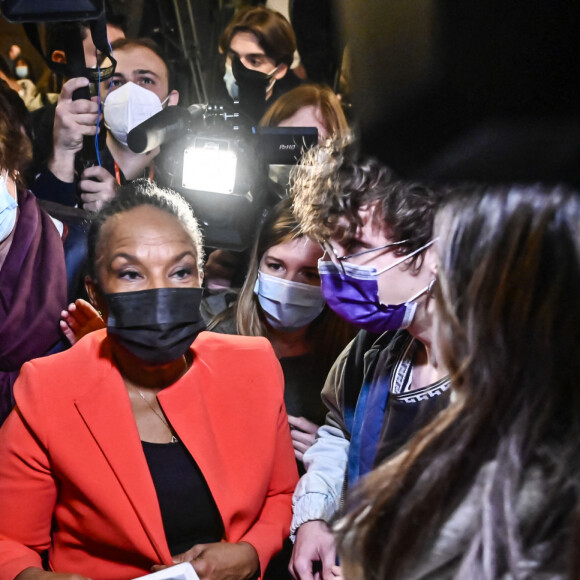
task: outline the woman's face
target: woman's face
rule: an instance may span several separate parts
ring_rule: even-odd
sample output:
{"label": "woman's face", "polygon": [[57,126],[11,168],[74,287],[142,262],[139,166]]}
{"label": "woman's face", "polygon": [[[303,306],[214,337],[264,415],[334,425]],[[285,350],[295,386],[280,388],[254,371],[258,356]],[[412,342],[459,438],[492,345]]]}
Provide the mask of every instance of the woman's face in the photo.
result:
{"label": "woman's face", "polygon": [[259,270],[263,273],[290,281],[303,283],[320,287],[320,278],[318,272],[318,259],[322,257],[323,252],[319,245],[306,237],[302,237],[270,247],[263,255],[259,265]]}
{"label": "woman's face", "polygon": [[196,246],[188,233],[177,218],[164,211],[149,205],[144,205],[116,215],[111,218],[103,225],[96,254],[96,273],[101,292],[105,294],[162,288],[170,288],[201,287],[202,275],[198,268]]}
{"label": "woman's face", "polygon": [[329,129],[325,124],[320,109],[312,105],[302,107],[293,115],[282,121],[278,124],[278,127],[316,127],[318,131],[318,136],[319,142],[325,141],[329,136]]}

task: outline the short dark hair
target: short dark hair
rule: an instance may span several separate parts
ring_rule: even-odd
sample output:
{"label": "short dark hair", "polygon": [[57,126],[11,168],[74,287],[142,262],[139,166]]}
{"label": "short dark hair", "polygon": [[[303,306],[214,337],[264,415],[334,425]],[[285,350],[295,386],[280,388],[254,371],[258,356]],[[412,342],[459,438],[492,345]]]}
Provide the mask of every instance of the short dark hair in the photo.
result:
{"label": "short dark hair", "polygon": [[261,6],[240,9],[221,35],[219,44],[222,51],[228,52],[231,41],[237,32],[248,32],[255,35],[259,44],[263,49],[268,57],[272,58],[278,64],[283,63],[290,67],[293,61],[294,53],[296,49],[296,38],[290,22],[280,13]]}
{"label": "short dark hair", "polygon": [[[366,206],[375,206],[374,219],[384,223],[391,239],[395,242],[403,242],[396,250],[396,255],[406,255],[422,247],[432,240],[435,214],[443,197],[442,188],[432,188],[425,184],[398,179],[388,167],[373,158],[367,158],[360,161],[347,161],[338,156],[336,160],[329,159],[324,148],[310,152],[294,174],[291,189],[295,213],[300,219],[302,231],[307,235],[319,239],[337,238],[346,244],[361,224],[360,209]],[[419,267],[422,262],[423,252],[412,258],[411,265]],[[340,218],[346,218],[347,228],[340,224]]]}
{"label": "short dark hair", "polygon": [[96,262],[98,246],[101,241],[101,234],[103,226],[111,217],[145,205],[149,205],[164,211],[178,219],[190,236],[196,247],[197,253],[198,269],[202,273],[204,259],[202,235],[199,226],[192,209],[185,199],[175,192],[166,188],[162,188],[146,179],[136,179],[126,184],[119,189],[115,197],[91,218],[88,233],[88,267],[90,276],[96,280]]}
{"label": "short dark hair", "polygon": [[114,51],[139,47],[147,48],[157,55],[163,62],[166,66],[168,78],[168,89],[171,91],[173,87],[173,81],[174,77],[171,64],[169,60],[158,43],[151,39],[142,37],[143,38],[120,38],[116,40],[110,45],[113,50],[113,57],[114,55]]}

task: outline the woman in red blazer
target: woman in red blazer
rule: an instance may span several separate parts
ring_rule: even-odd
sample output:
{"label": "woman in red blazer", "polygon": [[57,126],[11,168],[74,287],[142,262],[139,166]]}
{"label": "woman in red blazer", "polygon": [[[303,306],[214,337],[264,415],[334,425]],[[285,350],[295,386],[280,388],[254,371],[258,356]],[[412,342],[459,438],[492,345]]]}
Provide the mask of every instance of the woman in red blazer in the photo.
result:
{"label": "woman in red blazer", "polygon": [[[93,332],[67,352],[26,363],[15,387],[16,407],[0,431],[0,579],[35,580],[54,577],[122,580],[134,578],[179,561],[190,561],[202,580],[257,578],[287,536],[291,513],[291,496],[298,477],[283,399],[283,381],[279,363],[266,339],[204,333],[199,310],[202,259],[200,233],[184,201],[142,181],[119,191],[116,199],[93,222],[89,235],[89,258],[94,270],[86,285],[92,300],[107,318],[107,330]],[[50,573],[42,567],[44,552]]]}

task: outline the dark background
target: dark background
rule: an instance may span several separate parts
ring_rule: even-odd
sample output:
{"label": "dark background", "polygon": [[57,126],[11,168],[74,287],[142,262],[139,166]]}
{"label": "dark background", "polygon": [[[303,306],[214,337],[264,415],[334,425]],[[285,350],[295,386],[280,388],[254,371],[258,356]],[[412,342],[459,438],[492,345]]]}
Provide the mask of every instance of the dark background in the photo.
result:
{"label": "dark background", "polygon": [[[350,67],[347,100],[351,100],[364,151],[382,159],[404,176],[443,180],[470,179],[493,181],[566,181],[580,187],[580,33],[580,2],[556,0],[404,0],[342,0],[325,2],[320,14],[301,20],[300,36],[315,38],[323,22],[338,23],[337,42],[347,42]],[[197,69],[210,96],[221,79],[220,60],[216,49],[219,33],[233,12],[234,6],[217,0],[112,0],[110,6],[116,13],[126,16],[127,36],[142,35],[154,37],[165,47],[177,71],[184,105],[200,101],[192,79]],[[39,75],[41,63],[23,37],[19,26],[0,21],[0,48],[4,55],[12,42],[19,42]],[[186,43],[180,43],[177,13],[181,14]],[[194,43],[189,10],[193,15],[198,42]]]}
{"label": "dark background", "polygon": [[365,3],[365,10],[357,0],[344,0],[341,6],[345,34],[352,47],[353,100],[361,126],[364,149],[377,155],[407,176],[424,176],[441,179],[473,179],[491,181],[568,181],[580,186],[580,124],[578,116],[580,97],[580,3],[556,0],[531,2],[486,0],[455,1],[415,0],[404,2],[373,0]]}

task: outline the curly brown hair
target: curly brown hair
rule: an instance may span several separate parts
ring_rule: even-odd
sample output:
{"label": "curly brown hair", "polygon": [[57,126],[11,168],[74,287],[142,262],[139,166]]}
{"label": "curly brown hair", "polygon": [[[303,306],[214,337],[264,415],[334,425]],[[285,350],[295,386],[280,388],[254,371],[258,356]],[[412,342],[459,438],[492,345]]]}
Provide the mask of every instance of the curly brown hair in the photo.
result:
{"label": "curly brown hair", "polygon": [[29,123],[29,115],[24,103],[15,91],[11,89],[5,81],[0,80],[0,168],[7,171],[10,176],[16,183],[18,187],[24,187],[23,173],[32,157],[32,145],[26,133]]}
{"label": "curly brown hair", "polygon": [[[345,160],[343,155],[330,148],[321,147],[308,152],[292,174],[291,194],[295,213],[299,220],[303,234],[320,240],[335,239],[346,245],[361,223],[360,210],[367,207],[374,208],[373,217],[378,222],[383,222],[393,242],[403,242],[396,251],[396,255],[406,255],[426,245],[433,238],[433,226],[435,214],[444,196],[443,188],[432,188],[424,184],[399,180],[389,168],[371,157],[359,162]],[[412,259],[411,267],[420,267],[423,256],[422,252]],[[348,227],[343,225],[346,220]]]}

